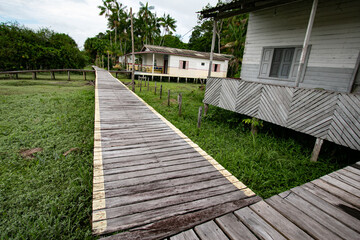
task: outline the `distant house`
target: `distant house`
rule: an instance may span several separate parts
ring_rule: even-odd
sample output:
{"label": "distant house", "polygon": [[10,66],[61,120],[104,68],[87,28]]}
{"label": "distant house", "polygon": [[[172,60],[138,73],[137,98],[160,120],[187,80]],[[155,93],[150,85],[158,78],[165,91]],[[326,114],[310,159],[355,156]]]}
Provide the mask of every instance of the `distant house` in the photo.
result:
{"label": "distant house", "polygon": [[[207,78],[209,66],[210,53],[194,51],[193,50],[179,49],[174,48],[150,45],[144,45],[141,51],[135,53],[136,57],[135,66],[135,75],[143,75],[154,76],[169,77],[192,78]],[[226,77],[228,67],[228,63],[232,56],[223,54],[214,54],[212,65],[212,71],[211,75],[217,77]],[[126,70],[132,70],[132,65],[131,54],[127,54],[119,60],[126,65]]]}
{"label": "distant house", "polygon": [[220,6],[202,11],[203,17],[211,17],[217,20],[243,13],[249,13],[249,19],[244,53],[241,71],[241,80],[224,79],[208,78],[204,102],[254,117],[314,136],[321,142],[326,140],[355,149],[360,150],[360,77],[359,71],[360,51],[360,0],[291,0],[287,1],[279,0],[255,0],[251,1],[237,0]]}

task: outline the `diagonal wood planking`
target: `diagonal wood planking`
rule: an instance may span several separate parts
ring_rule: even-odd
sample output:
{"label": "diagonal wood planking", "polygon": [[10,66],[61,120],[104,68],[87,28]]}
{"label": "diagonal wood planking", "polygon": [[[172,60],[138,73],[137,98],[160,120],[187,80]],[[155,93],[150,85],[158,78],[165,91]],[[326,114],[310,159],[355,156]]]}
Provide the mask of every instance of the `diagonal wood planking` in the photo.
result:
{"label": "diagonal wood planking", "polygon": [[[204,103],[214,105],[219,107],[263,120],[304,133],[342,145],[360,151],[360,95],[333,92],[316,89],[308,89],[274,85],[233,79],[213,78],[209,78],[204,99]],[[234,91],[237,91],[235,98]]]}
{"label": "diagonal wood planking", "polygon": [[[201,216],[195,223],[200,223],[260,200],[255,194],[210,156],[135,94],[106,71],[96,68],[96,106],[95,129],[94,168],[93,193],[93,234],[98,235],[150,225],[156,225],[157,232],[163,231],[162,237],[169,232],[173,234],[179,229],[183,230],[186,226],[196,224],[192,221],[183,221],[172,229],[167,229],[168,224],[183,215],[194,220],[197,213]],[[151,233],[153,231],[150,227],[147,231]]]}

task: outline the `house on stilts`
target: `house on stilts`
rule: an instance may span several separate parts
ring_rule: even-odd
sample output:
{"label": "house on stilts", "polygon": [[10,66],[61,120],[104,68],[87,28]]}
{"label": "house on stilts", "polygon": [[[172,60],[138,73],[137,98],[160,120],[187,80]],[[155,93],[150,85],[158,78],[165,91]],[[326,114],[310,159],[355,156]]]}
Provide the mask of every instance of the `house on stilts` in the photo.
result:
{"label": "house on stilts", "polygon": [[237,0],[200,12],[204,18],[213,18],[215,22],[220,19],[249,12],[249,19],[244,53],[241,71],[241,80],[223,78],[212,75],[208,76],[204,103],[216,106],[250,116],[307,134],[317,137],[312,159],[316,161],[323,139],[356,150],[360,150],[360,75],[359,71],[360,51],[360,1],[354,0]]}
{"label": "house on stilts", "polygon": [[[174,48],[161,46],[148,45],[144,45],[140,52],[135,52],[135,75],[141,76],[158,77],[161,79],[166,78],[170,80],[170,78],[175,78],[179,80],[179,78],[192,79],[206,79],[208,74],[210,52],[200,52],[191,50]],[[232,56],[225,54],[213,54],[213,60],[211,65],[212,71],[212,76],[222,78],[226,77],[228,67],[228,63]],[[132,71],[132,55],[131,53],[119,58],[128,71]]]}

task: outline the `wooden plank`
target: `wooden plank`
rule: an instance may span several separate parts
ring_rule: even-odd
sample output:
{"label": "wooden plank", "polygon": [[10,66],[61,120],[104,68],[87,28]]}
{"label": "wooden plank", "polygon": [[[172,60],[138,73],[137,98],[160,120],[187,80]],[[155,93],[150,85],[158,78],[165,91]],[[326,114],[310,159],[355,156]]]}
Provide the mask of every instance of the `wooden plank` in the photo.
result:
{"label": "wooden plank", "polygon": [[226,236],[216,224],[214,221],[211,221],[204,223],[195,227],[194,229],[197,235],[203,240],[211,240],[215,239],[220,240],[228,240],[227,236]]}
{"label": "wooden plank", "polygon": [[360,175],[355,174],[351,172],[346,169],[341,169],[335,172],[338,173],[342,175],[346,176],[358,182],[360,182]]}
{"label": "wooden plank", "polygon": [[360,208],[360,205],[359,198],[347,192],[328,183],[320,179],[318,179],[313,181],[312,182],[312,183],[325,190],[336,196],[344,201],[349,203],[354,206],[358,208]]}
{"label": "wooden plank", "polygon": [[235,215],[259,238],[264,240],[268,240],[279,239],[277,240],[285,239],[280,233],[266,222],[253,211],[250,208],[246,207],[241,209],[234,212]]}
{"label": "wooden plank", "polygon": [[[230,194],[237,190],[230,182],[229,184],[217,186],[209,187],[210,188],[199,189],[195,192],[184,192],[181,194],[172,195],[165,197],[150,200],[142,202],[134,201],[135,203],[124,205],[120,202],[115,201],[111,202],[112,206],[108,206],[106,202],[106,211],[107,219],[114,218],[118,218],[124,216],[128,216],[132,214],[141,213],[148,211],[154,210],[165,207],[178,205],[212,197],[222,194]],[[245,198],[247,195],[238,190],[240,198]]]}
{"label": "wooden plank", "polygon": [[315,206],[311,204],[294,193],[289,191],[284,193],[280,194],[280,196],[287,196],[284,199],[306,214],[319,223],[340,237],[344,239],[355,239],[360,237],[359,234],[342,223],[335,218],[326,213]]}
{"label": "wooden plank", "polygon": [[336,187],[348,192],[349,193],[359,198],[360,198],[360,190],[347,184],[344,182],[330,176],[330,175],[326,175],[320,178],[320,179]]}
{"label": "wooden plank", "polygon": [[170,240],[197,240],[199,239],[195,233],[191,228],[190,230],[183,232],[181,232],[181,233],[174,236],[170,237]]}
{"label": "wooden plank", "polygon": [[344,169],[360,176],[360,170],[359,169],[352,166],[347,166],[349,167],[345,167]]}
{"label": "wooden plank", "polygon": [[297,187],[290,190],[295,193],[299,196],[312,204],[323,211],[345,224],[351,228],[356,231],[358,231],[358,227],[360,226],[360,220],[354,217],[343,211],[339,208],[327,202],[323,199],[316,195],[308,191],[303,187]]}
{"label": "wooden plank", "polygon": [[255,240],[259,239],[241,222],[233,213],[229,213],[221,217],[214,219],[217,224],[228,237],[233,240]]}
{"label": "wooden plank", "polygon": [[[171,196],[181,198],[185,197],[187,193],[197,195],[197,192],[192,191],[200,191],[205,189],[209,189],[213,187],[221,186],[231,184],[224,178],[218,178],[204,182],[191,183],[184,185],[176,186],[154,190],[149,189],[148,191],[135,194],[127,195],[122,195],[115,197],[106,197],[106,208],[112,208],[137,203],[141,203],[147,201],[154,200],[159,203],[161,201],[156,201],[156,199],[164,198],[168,197],[168,200]],[[97,210],[96,208],[92,210]]]}
{"label": "wooden plank", "polygon": [[349,185],[359,190],[360,190],[360,181],[357,181],[338,172],[332,172],[334,173],[330,173],[329,176],[336,179]]}
{"label": "wooden plank", "polygon": [[326,240],[335,239],[339,239],[339,237],[331,232],[326,228],[313,219],[279,196],[276,195],[264,201],[278,211],[284,216],[295,224],[303,230],[312,237],[316,239],[322,239]]}
{"label": "wooden plank", "polygon": [[266,221],[279,232],[289,239],[314,239],[311,237],[282,215],[264,201],[261,201],[257,203],[250,206],[248,206],[262,218]]}
{"label": "wooden plank", "polygon": [[217,217],[233,211],[261,200],[258,196],[241,200],[237,200],[224,203],[214,206],[203,209],[195,212],[190,212],[185,214],[179,215],[165,219],[140,227],[131,230],[127,232],[125,232],[105,238],[107,240],[113,240],[117,239],[122,240],[127,240],[140,239],[144,240],[153,239],[158,239],[162,238],[167,237],[196,226],[200,224],[208,221],[215,217]]}
{"label": "wooden plank", "polygon": [[239,190],[229,193],[201,199],[194,201],[184,203],[177,205],[160,208],[152,211],[148,211],[114,218],[107,219],[107,229],[103,233],[117,231],[131,228],[151,223],[168,218],[189,213],[190,212],[195,212],[201,210],[219,205],[223,203],[236,201],[237,200],[245,199],[243,194]]}

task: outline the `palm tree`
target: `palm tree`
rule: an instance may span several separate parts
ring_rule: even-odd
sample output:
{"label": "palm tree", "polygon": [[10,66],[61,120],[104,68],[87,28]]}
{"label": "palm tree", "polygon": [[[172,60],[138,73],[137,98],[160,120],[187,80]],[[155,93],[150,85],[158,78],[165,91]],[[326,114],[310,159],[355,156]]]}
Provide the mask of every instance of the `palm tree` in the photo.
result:
{"label": "palm tree", "polygon": [[149,43],[148,42],[148,37],[150,42],[151,39],[151,31],[156,24],[156,20],[153,13],[150,11],[152,10],[156,7],[152,6],[149,6],[148,2],[146,2],[146,4],[141,3],[143,2],[139,2],[140,6],[140,8],[138,14],[139,19],[140,19],[144,22],[142,30],[145,36],[145,44]]}
{"label": "palm tree", "polygon": [[161,41],[160,42],[160,47],[162,44],[161,42],[165,41],[164,40],[165,35],[172,34],[171,30],[175,31],[175,30],[177,26],[175,25],[177,21],[168,14],[166,16],[165,12],[164,15],[158,19],[158,20],[163,28],[164,29],[164,33]]}

